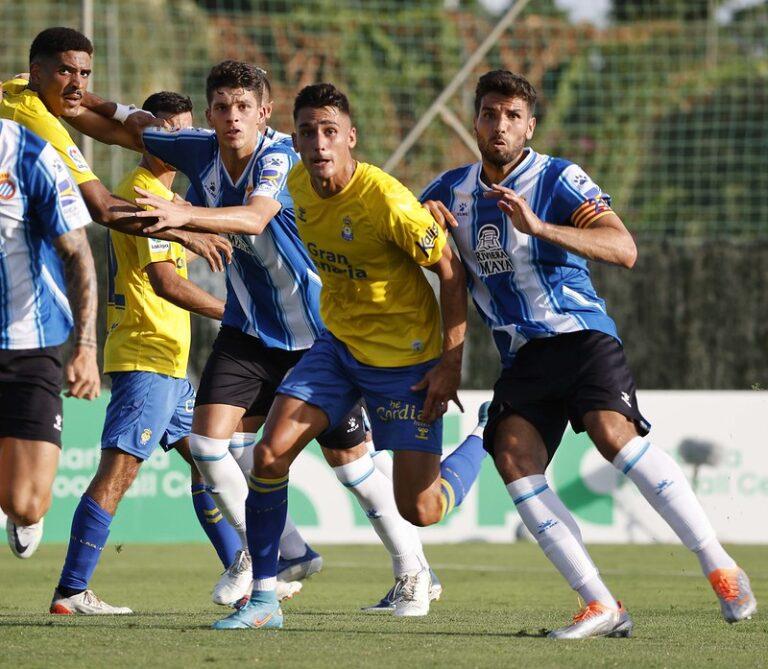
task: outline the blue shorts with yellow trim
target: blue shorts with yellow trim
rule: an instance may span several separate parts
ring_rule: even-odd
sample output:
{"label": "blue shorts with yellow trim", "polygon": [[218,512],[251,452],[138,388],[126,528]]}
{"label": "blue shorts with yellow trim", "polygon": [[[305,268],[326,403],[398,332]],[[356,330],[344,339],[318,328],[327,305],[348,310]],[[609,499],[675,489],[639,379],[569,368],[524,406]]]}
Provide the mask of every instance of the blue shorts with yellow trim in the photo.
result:
{"label": "blue shorts with yellow trim", "polygon": [[101,448],[115,448],[145,460],[149,458],[155,447],[159,444],[166,450],[190,433],[195,399],[195,390],[186,378],[176,378],[151,371],[111,372],[112,386],[111,397],[107,410],[101,441]]}
{"label": "blue shorts with yellow trim", "polygon": [[278,388],[277,392],[297,398],[316,406],[326,413],[331,429],[339,423],[360,398],[364,399],[371,424],[374,443],[377,450],[410,450],[442,454],[442,419],[429,423],[419,420],[427,392],[409,390],[436,364],[437,360],[404,367],[376,367],[361,363],[354,358],[344,344],[326,331],[315,342],[311,348],[301,359]]}

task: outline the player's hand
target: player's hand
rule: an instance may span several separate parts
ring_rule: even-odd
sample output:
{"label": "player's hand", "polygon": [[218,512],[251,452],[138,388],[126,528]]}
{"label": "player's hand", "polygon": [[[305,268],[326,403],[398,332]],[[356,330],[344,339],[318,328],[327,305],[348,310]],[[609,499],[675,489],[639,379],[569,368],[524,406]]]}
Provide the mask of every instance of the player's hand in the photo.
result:
{"label": "player's hand", "polygon": [[172,201],[174,203],[183,206],[187,206],[191,207],[193,205],[192,204],[176,193],[174,193]]}
{"label": "player's hand", "polygon": [[454,228],[458,228],[458,222],[445,204],[440,201],[432,200],[427,200],[421,204],[429,211],[429,212],[437,223],[446,231],[449,227]]}
{"label": "player's hand", "polygon": [[191,208],[187,205],[181,205],[151,193],[139,187],[133,187],[140,196],[135,199],[136,204],[143,206],[151,206],[152,210],[137,212],[136,216],[140,218],[156,218],[157,222],[150,223],[143,231],[150,234],[171,228],[182,227],[189,224],[192,220]]}
{"label": "player's hand", "polygon": [[81,399],[93,400],[100,395],[100,376],[97,362],[95,346],[75,346],[73,353],[65,368],[65,372],[68,389],[65,396]]}
{"label": "player's hand", "polygon": [[463,413],[464,409],[457,394],[460,383],[461,375],[461,361],[450,360],[442,357],[439,362],[425,374],[419,383],[411,387],[412,392],[427,389],[427,396],[422,409],[422,419],[426,422],[430,423],[443,415],[447,410],[449,401],[453,401]]}
{"label": "player's hand", "polygon": [[141,110],[135,110],[126,119],[123,125],[127,129],[132,133],[140,136],[143,130],[149,127],[154,127],[163,128],[165,124],[163,120],[156,117],[149,112]]}
{"label": "player's hand", "polygon": [[183,246],[194,254],[201,257],[208,263],[211,270],[215,272],[224,271],[225,265],[231,263],[232,253],[232,247],[230,242],[223,237],[213,233],[203,233],[188,231],[183,231],[184,235],[180,242]]}
{"label": "player's hand", "polygon": [[517,194],[514,190],[497,184],[492,184],[492,190],[484,194],[484,198],[496,199],[499,209],[509,216],[515,228],[524,233],[534,236],[538,236],[545,225],[535,214],[524,197]]}

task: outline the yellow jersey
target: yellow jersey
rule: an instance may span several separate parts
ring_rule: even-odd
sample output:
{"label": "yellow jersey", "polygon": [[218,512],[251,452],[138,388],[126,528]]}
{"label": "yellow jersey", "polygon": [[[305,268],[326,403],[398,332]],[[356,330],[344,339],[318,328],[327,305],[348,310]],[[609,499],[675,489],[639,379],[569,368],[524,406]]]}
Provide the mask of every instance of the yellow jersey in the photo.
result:
{"label": "yellow jersey", "polygon": [[29,82],[23,79],[13,79],[3,83],[3,97],[0,103],[0,118],[12,120],[24,126],[52,145],[69,169],[75,181],[79,185],[97,178],[60,120],[48,111],[38,94],[28,88]]}
{"label": "yellow jersey", "polygon": [[440,312],[434,293],[420,267],[432,265],[440,259],[446,240],[445,234],[411,192],[395,179],[375,166],[359,162],[352,178],[342,191],[329,198],[321,198],[313,188],[308,172],[302,163],[298,163],[289,175],[288,184],[294,203],[298,231],[322,279],[320,302],[321,315],[329,331],[345,344],[358,362],[379,367],[399,367],[417,364],[439,357],[442,352],[442,333]]}
{"label": "yellow jersey", "polygon": [[[180,378],[185,378],[190,346],[190,317],[189,312],[158,296],[154,291],[144,268],[152,262],[173,261],[178,275],[187,279],[186,255],[183,247],[177,243],[125,234],[110,230],[109,235],[108,261],[109,265],[109,292],[107,312],[108,329],[104,355],[104,372],[148,371]],[[125,177],[116,191],[117,195],[131,202],[136,196],[134,185],[171,201],[173,194],[151,172],[138,166],[134,171]]]}

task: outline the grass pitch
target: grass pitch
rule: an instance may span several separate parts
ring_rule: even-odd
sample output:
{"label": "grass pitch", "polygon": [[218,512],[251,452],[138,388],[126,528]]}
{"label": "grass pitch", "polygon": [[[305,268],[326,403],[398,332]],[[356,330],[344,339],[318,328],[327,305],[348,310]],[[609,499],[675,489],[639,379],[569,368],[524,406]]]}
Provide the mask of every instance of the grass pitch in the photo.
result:
{"label": "grass pitch", "polygon": [[[20,561],[0,546],[0,667],[180,667],[253,665],[268,667],[495,667],[749,667],[768,666],[768,617],[760,613],[752,620],[732,626],[723,623],[713,593],[700,574],[696,560],[681,548],[665,546],[594,546],[591,551],[612,590],[623,599],[636,623],[633,639],[598,639],[576,642],[553,642],[542,637],[543,630],[563,624],[577,610],[576,598],[533,544],[464,544],[427,547],[427,552],[445,587],[444,597],[426,618],[404,619],[360,613],[359,606],[377,601],[391,585],[391,571],[380,546],[324,546],[325,570],[306,583],[302,593],[283,607],[286,617],[284,630],[214,632],[208,626],[227,611],[210,603],[208,594],[221,569],[210,547],[199,545],[107,547],[93,583],[94,592],[112,604],[131,606],[137,614],[129,617],[69,617],[48,615],[47,607],[63,561],[65,546],[43,546],[31,560]],[[768,607],[768,547],[732,547],[732,554],[749,573],[759,602]]]}

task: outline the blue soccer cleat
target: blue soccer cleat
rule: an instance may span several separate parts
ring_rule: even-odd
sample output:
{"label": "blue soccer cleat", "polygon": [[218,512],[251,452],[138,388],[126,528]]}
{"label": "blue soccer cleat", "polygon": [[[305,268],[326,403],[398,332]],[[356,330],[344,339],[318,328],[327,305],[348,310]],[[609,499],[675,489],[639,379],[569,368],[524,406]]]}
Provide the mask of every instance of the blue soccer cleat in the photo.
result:
{"label": "blue soccer cleat", "polygon": [[264,601],[251,599],[242,607],[225,618],[217,621],[212,625],[213,629],[221,630],[228,629],[278,629],[283,627],[283,614],[279,603],[273,593],[273,598],[269,601]]}
{"label": "blue soccer cleat", "polygon": [[304,555],[300,557],[291,559],[285,559],[281,556],[278,561],[278,567],[277,580],[286,582],[303,580],[321,571],[323,564],[323,558],[306,544],[306,551]]}

